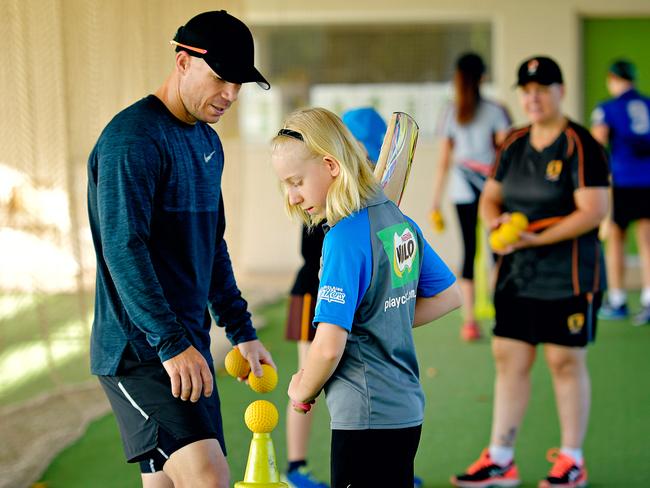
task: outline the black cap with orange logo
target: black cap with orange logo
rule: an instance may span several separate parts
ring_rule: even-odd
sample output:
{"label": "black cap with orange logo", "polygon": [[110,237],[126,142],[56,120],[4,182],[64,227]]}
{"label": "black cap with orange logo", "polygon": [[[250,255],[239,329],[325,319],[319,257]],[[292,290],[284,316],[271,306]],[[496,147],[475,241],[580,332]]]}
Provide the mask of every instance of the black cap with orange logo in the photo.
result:
{"label": "black cap with orange logo", "polygon": [[518,71],[517,86],[523,86],[530,82],[535,82],[543,85],[562,84],[563,80],[562,73],[558,64],[551,58],[543,56],[535,56],[524,61],[520,66]]}

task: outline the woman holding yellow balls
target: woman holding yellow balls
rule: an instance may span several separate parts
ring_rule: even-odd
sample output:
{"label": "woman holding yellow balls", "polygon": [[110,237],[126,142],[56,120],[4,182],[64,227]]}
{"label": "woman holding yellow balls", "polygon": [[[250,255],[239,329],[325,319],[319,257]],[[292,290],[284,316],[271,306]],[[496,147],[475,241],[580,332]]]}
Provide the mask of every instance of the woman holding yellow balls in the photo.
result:
{"label": "woman holding yellow balls", "polygon": [[521,105],[530,122],[529,126],[513,131],[500,148],[493,173],[486,183],[479,204],[481,216],[493,232],[490,241],[499,258],[495,291],[496,321],[492,346],[496,369],[492,432],[489,446],[465,472],[452,478],[452,483],[459,487],[516,486],[521,482],[514,458],[515,441],[529,401],[531,369],[540,343],[552,378],[561,430],[561,449],[551,451],[548,459],[554,463],[548,476],[538,483],[540,488],[586,486],[587,476],[582,450],[590,408],[590,382],[586,362],[586,345],[594,340],[597,312],[605,285],[602,253],[597,227],[608,211],[608,172],[606,158],[601,147],[586,130],[563,115],[561,109],[564,87],[560,68],[551,58],[533,57],[523,62],[518,71],[518,83]]}

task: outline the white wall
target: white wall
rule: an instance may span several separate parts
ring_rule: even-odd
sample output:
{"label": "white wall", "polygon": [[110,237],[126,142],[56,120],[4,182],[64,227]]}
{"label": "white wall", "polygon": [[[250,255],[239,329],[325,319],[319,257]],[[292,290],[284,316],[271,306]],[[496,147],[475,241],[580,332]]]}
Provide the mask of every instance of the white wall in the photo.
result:
{"label": "white wall", "polygon": [[[650,16],[650,3],[646,0],[626,0],[613,3],[609,0],[547,0],[543,2],[523,0],[404,0],[398,3],[388,1],[362,0],[351,2],[343,0],[312,1],[307,4],[300,0],[249,0],[241,3],[241,12],[249,24],[279,26],[296,23],[427,22],[480,20],[491,22],[493,31],[493,81],[495,95],[507,104],[512,111],[516,123],[524,123],[513,86],[518,65],[524,58],[536,54],[546,54],[556,58],[563,70],[567,92],[563,108],[569,116],[578,119],[582,113],[581,42],[580,22],[583,16]],[[268,166],[268,153],[257,143],[247,145],[242,162],[247,178],[241,182],[242,190],[238,195],[238,205],[242,210],[242,221],[235,223],[229,218],[229,234],[231,241],[240,243],[233,254],[240,273],[273,272],[292,272],[298,265],[298,238],[297,225],[288,224],[283,214],[278,190]],[[457,267],[460,257],[460,245],[453,207],[449,206],[444,210],[449,224],[446,234],[435,235],[428,229],[427,214],[431,199],[430,189],[436,160],[436,143],[424,141],[418,147],[411,179],[401,207],[422,226],[428,239],[451,266]]]}

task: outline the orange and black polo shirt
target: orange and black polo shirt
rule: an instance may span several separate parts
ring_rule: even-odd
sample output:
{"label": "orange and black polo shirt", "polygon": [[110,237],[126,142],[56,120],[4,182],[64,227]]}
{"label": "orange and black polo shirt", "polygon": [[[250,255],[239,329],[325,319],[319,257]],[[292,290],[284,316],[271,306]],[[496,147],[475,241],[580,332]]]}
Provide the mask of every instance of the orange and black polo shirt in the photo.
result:
{"label": "orange and black polo shirt", "polygon": [[[538,152],[529,142],[530,127],[513,130],[507,138],[498,153],[492,177],[502,185],[503,212],[523,212],[531,223],[553,222],[557,219],[568,215],[575,210],[574,191],[586,187],[609,187],[609,172],[606,154],[586,129],[569,120],[564,130],[552,144]],[[603,290],[605,286],[604,262],[596,228],[576,238],[543,247],[523,249],[503,257],[499,267],[496,291],[539,299],[554,299]]]}

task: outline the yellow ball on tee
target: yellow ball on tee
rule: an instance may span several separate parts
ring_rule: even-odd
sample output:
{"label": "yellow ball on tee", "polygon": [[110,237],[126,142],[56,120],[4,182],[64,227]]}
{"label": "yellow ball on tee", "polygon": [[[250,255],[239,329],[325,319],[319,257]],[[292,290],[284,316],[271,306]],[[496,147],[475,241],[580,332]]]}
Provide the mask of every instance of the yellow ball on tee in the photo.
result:
{"label": "yellow ball on tee", "polygon": [[279,417],[279,413],[273,403],[265,400],[258,400],[251,403],[246,409],[244,417],[246,426],[254,433],[271,433],[277,425]]}

